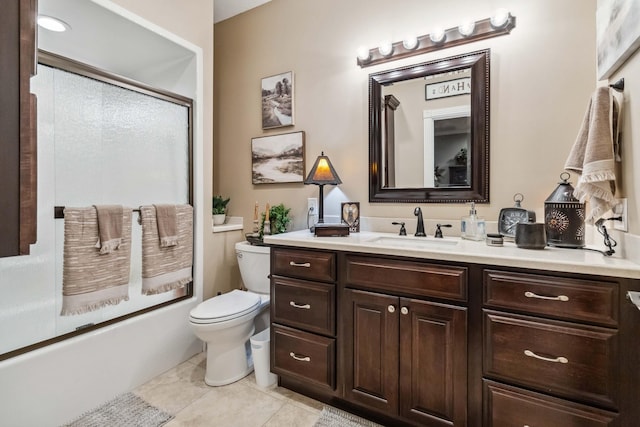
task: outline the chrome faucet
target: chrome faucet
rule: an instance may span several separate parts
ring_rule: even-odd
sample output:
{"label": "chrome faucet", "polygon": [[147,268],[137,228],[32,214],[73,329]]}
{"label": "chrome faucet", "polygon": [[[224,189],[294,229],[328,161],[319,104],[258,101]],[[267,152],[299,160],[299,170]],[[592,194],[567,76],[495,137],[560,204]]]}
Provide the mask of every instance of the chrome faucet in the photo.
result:
{"label": "chrome faucet", "polygon": [[426,237],[426,235],[424,227],[423,217],[422,212],[420,207],[416,207],[414,211],[414,215],[418,217],[417,223],[417,227],[415,235],[417,237]]}

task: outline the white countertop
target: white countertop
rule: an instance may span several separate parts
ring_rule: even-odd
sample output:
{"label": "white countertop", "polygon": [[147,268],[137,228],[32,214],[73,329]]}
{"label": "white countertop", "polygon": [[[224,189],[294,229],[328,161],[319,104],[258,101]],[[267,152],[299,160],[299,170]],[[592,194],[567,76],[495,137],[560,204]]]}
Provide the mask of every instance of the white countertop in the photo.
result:
{"label": "white countertop", "polygon": [[[489,246],[483,241],[472,241],[455,238],[436,239],[432,237],[418,238],[407,236],[407,241],[414,241],[418,247],[412,247],[399,240],[405,237],[390,233],[366,232],[354,233],[344,237],[316,237],[308,229],[263,237],[266,244],[308,248],[380,254],[419,258],[537,269],[541,270],[632,278],[640,279],[640,264],[614,256],[608,257],[600,253],[588,250],[549,247],[539,250],[534,250],[518,248],[513,242],[506,242],[500,247]],[[380,243],[380,238],[386,241]]]}

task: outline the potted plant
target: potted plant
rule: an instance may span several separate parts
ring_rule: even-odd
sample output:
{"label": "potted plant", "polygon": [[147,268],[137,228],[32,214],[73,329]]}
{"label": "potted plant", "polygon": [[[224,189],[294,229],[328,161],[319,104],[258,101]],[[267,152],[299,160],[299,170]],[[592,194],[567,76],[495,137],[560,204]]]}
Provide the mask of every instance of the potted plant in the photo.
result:
{"label": "potted plant", "polygon": [[467,148],[461,148],[459,152],[455,155],[455,158],[456,164],[461,165],[466,165],[467,163]]}
{"label": "potted plant", "polygon": [[[287,227],[291,221],[289,214],[292,208],[286,208],[284,204],[280,203],[282,204],[271,206],[269,210],[270,230],[270,234],[278,234],[286,232]],[[259,231],[260,239],[264,234],[265,214],[263,213],[261,217],[261,222]]]}
{"label": "potted plant", "polygon": [[226,199],[221,196],[215,196],[214,194],[213,199],[212,211],[213,219],[213,225],[219,225],[224,224],[226,219],[227,205],[231,199],[226,197]]}

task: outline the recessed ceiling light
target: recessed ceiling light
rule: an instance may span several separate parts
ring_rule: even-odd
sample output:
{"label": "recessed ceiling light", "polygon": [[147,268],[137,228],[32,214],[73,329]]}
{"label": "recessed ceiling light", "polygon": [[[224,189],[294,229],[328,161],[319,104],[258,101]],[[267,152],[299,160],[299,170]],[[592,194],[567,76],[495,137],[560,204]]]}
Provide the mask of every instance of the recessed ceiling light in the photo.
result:
{"label": "recessed ceiling light", "polygon": [[72,28],[65,22],[57,18],[45,15],[39,15],[37,21],[39,26],[48,30],[56,32],[63,32]]}

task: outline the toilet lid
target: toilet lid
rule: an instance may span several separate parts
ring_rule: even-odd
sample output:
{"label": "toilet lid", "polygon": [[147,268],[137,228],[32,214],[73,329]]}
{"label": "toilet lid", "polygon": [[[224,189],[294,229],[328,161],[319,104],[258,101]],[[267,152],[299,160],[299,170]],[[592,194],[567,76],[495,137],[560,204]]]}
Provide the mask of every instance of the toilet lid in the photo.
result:
{"label": "toilet lid", "polygon": [[256,309],[260,304],[261,300],[259,295],[249,292],[237,290],[233,291],[211,298],[201,303],[190,311],[190,318],[197,323],[211,323],[224,321],[239,317]]}

